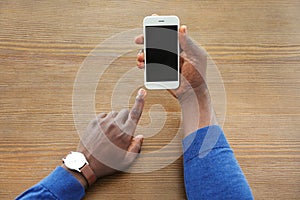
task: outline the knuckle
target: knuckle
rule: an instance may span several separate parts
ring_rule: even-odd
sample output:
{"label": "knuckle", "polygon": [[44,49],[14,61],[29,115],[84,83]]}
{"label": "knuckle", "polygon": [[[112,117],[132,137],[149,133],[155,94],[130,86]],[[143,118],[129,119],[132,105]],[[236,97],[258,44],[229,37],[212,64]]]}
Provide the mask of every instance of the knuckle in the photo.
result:
{"label": "knuckle", "polygon": [[98,120],[97,119],[93,119],[91,122],[91,126],[94,127],[98,125]]}
{"label": "knuckle", "polygon": [[144,100],[141,96],[137,95],[136,100],[136,102],[140,104],[144,102]]}
{"label": "knuckle", "polygon": [[113,118],[115,116],[119,113],[117,111],[111,111],[111,113],[110,113]]}
{"label": "knuckle", "polygon": [[107,114],[103,112],[101,114],[100,112],[97,116],[98,119],[102,118]]}
{"label": "knuckle", "polygon": [[141,113],[138,109],[134,108],[136,109],[132,109],[131,114],[131,118],[137,119],[138,118],[141,116]]}
{"label": "knuckle", "polygon": [[110,121],[108,125],[111,129],[114,129],[118,127],[118,125],[114,122],[116,121]]}
{"label": "knuckle", "polygon": [[128,108],[124,108],[120,111],[123,112],[128,115],[129,111],[129,109]]}
{"label": "knuckle", "polygon": [[98,124],[99,124],[100,127],[104,125],[105,125],[106,121],[104,120],[99,120]]}
{"label": "knuckle", "polygon": [[123,144],[127,147],[129,144],[130,146],[131,138],[131,137],[125,133],[121,134],[121,140]]}

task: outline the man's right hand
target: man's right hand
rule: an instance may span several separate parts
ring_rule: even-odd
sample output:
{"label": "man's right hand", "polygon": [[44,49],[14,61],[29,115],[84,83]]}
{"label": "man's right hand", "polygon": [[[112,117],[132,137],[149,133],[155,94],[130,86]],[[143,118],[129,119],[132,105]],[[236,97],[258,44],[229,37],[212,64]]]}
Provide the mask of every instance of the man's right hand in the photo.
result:
{"label": "man's right hand", "polygon": [[96,118],[91,121],[86,130],[85,134],[81,135],[81,140],[76,151],[83,153],[87,159],[97,178],[100,178],[109,175],[127,168],[132,164],[139,154],[143,140],[143,135],[138,135],[134,137],[134,133],[143,110],[145,100],[146,92],[144,89],[140,89],[136,97],[134,105],[130,110],[126,109],[123,109],[119,112],[113,111],[109,113],[101,113]]}

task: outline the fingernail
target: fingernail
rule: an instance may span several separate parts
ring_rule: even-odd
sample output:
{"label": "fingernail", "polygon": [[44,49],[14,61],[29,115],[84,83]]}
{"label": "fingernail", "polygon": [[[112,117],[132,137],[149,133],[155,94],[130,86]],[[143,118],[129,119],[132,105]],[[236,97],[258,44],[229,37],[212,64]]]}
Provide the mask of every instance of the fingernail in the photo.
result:
{"label": "fingernail", "polygon": [[142,135],[138,135],[134,137],[137,139],[141,139],[145,137]]}
{"label": "fingernail", "polygon": [[187,26],[183,25],[182,26],[182,30],[185,35],[187,32]]}
{"label": "fingernail", "polygon": [[138,97],[144,98],[146,94],[146,91],[142,88],[140,88],[138,92],[137,98]]}
{"label": "fingernail", "polygon": [[139,140],[142,144],[143,143],[144,137],[143,135],[139,135],[135,136],[135,139]]}

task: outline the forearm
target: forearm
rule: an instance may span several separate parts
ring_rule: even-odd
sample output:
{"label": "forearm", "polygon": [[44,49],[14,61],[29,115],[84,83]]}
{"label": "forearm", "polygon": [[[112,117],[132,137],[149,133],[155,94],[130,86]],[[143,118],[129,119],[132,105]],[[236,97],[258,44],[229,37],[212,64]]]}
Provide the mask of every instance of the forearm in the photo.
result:
{"label": "forearm", "polygon": [[192,200],[195,199],[253,199],[252,193],[245,177],[221,129],[217,126],[207,126],[209,127],[202,128],[186,137],[183,141],[184,155],[184,175],[186,192],[188,199]]}
{"label": "forearm", "polygon": [[184,135],[185,137],[183,141],[184,159],[184,173],[186,192],[189,199],[252,199],[252,193],[244,175],[222,131],[217,124],[216,116],[212,104],[209,92],[205,84],[203,87],[191,90],[179,99],[182,110]]}
{"label": "forearm", "polygon": [[213,125],[217,125],[217,122],[214,110],[212,104],[210,95],[208,90],[206,86],[205,86],[201,88],[200,87],[189,91],[183,96],[178,99],[181,106],[182,112],[183,124],[184,136],[186,136],[195,131],[206,126]]}

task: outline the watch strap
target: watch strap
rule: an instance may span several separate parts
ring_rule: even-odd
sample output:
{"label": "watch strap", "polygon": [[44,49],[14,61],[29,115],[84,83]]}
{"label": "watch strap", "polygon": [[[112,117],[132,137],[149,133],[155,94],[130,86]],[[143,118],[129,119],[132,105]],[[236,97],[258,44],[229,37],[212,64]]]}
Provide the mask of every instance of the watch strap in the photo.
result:
{"label": "watch strap", "polygon": [[89,164],[85,164],[80,170],[82,174],[85,178],[88,184],[88,186],[91,186],[97,179],[97,178],[94,172],[90,166]]}

